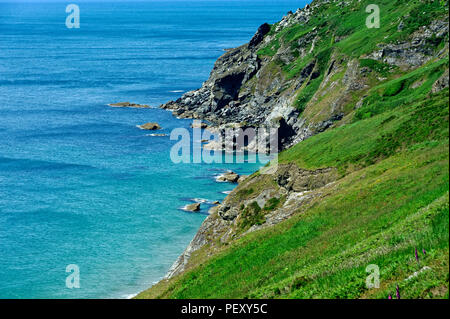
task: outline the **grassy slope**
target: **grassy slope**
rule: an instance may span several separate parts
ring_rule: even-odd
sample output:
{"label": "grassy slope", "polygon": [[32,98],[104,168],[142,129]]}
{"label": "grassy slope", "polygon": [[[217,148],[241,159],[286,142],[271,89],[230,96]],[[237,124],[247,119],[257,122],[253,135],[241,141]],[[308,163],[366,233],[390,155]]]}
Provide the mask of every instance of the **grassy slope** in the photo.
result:
{"label": "grassy slope", "polygon": [[[341,177],[337,182],[323,190],[324,195],[307,209],[281,224],[246,235],[200,265],[168,282],[162,282],[137,297],[146,298],[387,298],[389,294],[395,295],[395,286],[399,285],[402,298],[448,298],[449,272],[449,170],[448,89],[436,94],[430,94],[432,84],[448,67],[448,58],[434,61],[414,71],[387,70],[383,65],[375,65],[370,61],[361,61],[386,75],[387,80],[371,88],[361,108],[352,112],[348,124],[326,131],[300,143],[280,155],[280,163],[296,162],[302,168],[313,169],[325,167],[338,167]],[[367,289],[365,285],[367,274],[365,270],[369,264],[379,265],[381,273],[381,285],[379,289]],[[371,43],[359,44],[360,35],[345,39],[361,51]],[[408,280],[409,276],[425,266],[432,268]],[[354,23],[350,21],[339,28],[345,32]],[[420,263],[415,260],[414,251],[419,249]],[[350,50],[343,42],[340,48]],[[396,38],[402,36],[403,32],[394,34]],[[411,1],[413,10],[418,2]]]}
{"label": "grassy slope", "polygon": [[[319,89],[327,71],[331,57],[335,60],[343,59],[348,61],[354,58],[358,58],[369,66],[375,67],[380,76],[386,76],[386,66],[373,60],[363,58],[363,56],[376,50],[378,45],[382,43],[394,43],[405,39],[413,32],[424,26],[429,25],[432,20],[446,14],[439,1],[403,0],[381,0],[377,2],[381,13],[380,28],[366,29],[365,24],[366,15],[365,8],[374,1],[368,0],[361,0],[360,2],[354,1],[347,7],[342,7],[334,3],[322,5],[319,11],[313,15],[307,25],[295,25],[284,29],[276,35],[274,39],[258,52],[259,57],[269,56],[274,57],[280,47],[290,47],[293,56],[298,56],[291,63],[287,64],[278,59],[274,59],[272,63],[281,68],[287,79],[297,77],[301,70],[313,61],[317,61],[319,76],[301,87],[296,93],[294,105],[303,112],[309,105],[312,109],[313,114],[306,114],[307,118],[315,117],[317,109],[308,104]],[[312,30],[317,32],[317,42],[307,48],[308,55],[299,57],[297,40]],[[441,49],[446,42],[441,39],[431,45]],[[397,30],[400,20],[405,25],[401,31]],[[274,27],[271,32],[274,33]]]}

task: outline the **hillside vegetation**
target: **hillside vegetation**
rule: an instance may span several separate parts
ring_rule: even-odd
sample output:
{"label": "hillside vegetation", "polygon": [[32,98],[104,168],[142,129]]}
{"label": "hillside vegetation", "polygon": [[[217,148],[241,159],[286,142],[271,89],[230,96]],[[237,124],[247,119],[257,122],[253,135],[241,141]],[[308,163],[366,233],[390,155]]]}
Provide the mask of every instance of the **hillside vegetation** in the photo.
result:
{"label": "hillside vegetation", "polygon": [[[273,175],[254,174],[241,183],[207,219],[183,258],[183,267],[169,277],[141,294],[137,298],[381,298],[396,297],[397,286],[402,298],[448,298],[449,276],[449,165],[448,4],[444,1],[424,1],[378,0],[381,11],[380,29],[366,29],[365,24],[365,8],[371,1],[315,1],[313,14],[302,24],[299,13],[289,15],[271,27],[257,51],[258,58],[268,63],[263,67],[279,77],[301,124],[330,122],[296,141],[279,155],[279,171]],[[380,288],[370,288],[366,286],[368,265],[378,265],[380,272]],[[259,91],[263,78],[251,77],[240,90]],[[307,75],[303,81],[298,80],[302,73]],[[415,41],[422,41],[422,45],[414,46]],[[442,21],[447,27],[442,34]]]}

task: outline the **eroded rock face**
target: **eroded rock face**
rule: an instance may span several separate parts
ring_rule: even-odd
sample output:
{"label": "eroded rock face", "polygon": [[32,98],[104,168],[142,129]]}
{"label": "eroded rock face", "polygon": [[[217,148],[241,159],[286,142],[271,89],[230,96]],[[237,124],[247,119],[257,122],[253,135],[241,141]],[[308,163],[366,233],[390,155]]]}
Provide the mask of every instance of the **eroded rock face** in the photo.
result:
{"label": "eroded rock face", "polygon": [[444,89],[449,87],[449,69],[447,69],[444,73],[433,85],[432,89],[432,93],[436,93]]}
{"label": "eroded rock face", "polygon": [[190,125],[192,129],[193,128],[197,128],[204,129],[208,128],[208,125],[206,123],[198,121],[194,121],[193,124]]}
{"label": "eroded rock face", "polygon": [[284,188],[290,192],[303,192],[312,190],[320,188],[332,182],[337,179],[337,173],[335,169],[331,168],[320,169],[312,171],[298,168],[296,164],[293,163],[289,165],[283,165],[278,169],[277,180],[276,180],[279,186]]}
{"label": "eroded rock face", "polygon": [[265,23],[259,27],[256,33],[250,41],[248,46],[250,50],[251,49],[255,48],[257,45],[261,43],[264,38],[265,35],[270,32],[271,28],[269,24]]}
{"label": "eroded rock face", "polygon": [[[279,150],[285,148],[342,123],[350,112],[362,106],[372,80],[384,81],[374,77],[371,68],[360,66],[360,59],[372,59],[403,68],[417,67],[436,57],[432,42],[448,36],[448,21],[436,21],[412,34],[409,38],[395,43],[381,43],[374,52],[360,57],[348,57],[331,52],[326,67],[321,65],[319,58],[313,58],[294,75],[288,77],[279,66],[280,62],[285,66],[298,57],[307,57],[321,41],[319,30],[314,28],[290,44],[279,43],[279,48],[274,49],[273,55],[258,55],[258,51],[273,41],[277,33],[295,24],[308,23],[318,7],[331,0],[317,0],[304,8],[288,13],[274,28],[274,33],[266,25],[262,25],[248,44],[228,51],[217,60],[209,78],[200,89],[188,92],[178,99],[161,106],[172,111],[174,115],[183,118],[205,119],[213,124],[208,129],[219,133],[230,127],[237,128],[254,128],[260,131],[263,126],[278,129]],[[279,166],[277,172],[272,175],[256,174],[243,179],[233,175],[233,181],[238,181],[239,185],[221,204],[211,209],[210,214],[189,246],[176,262],[167,276],[171,277],[183,271],[189,264],[189,257],[201,248],[212,254],[221,244],[227,244],[246,233],[274,225],[302,212],[305,208],[329,193],[339,176],[334,168],[311,170],[302,169],[293,164]],[[299,90],[309,85],[318,79],[322,79],[318,89],[300,111],[295,105]],[[238,227],[245,216],[244,211],[252,205],[264,216],[264,220],[242,230]],[[434,83],[433,92],[449,87],[448,70]],[[204,148],[223,149],[231,143],[231,139],[222,141],[213,141]],[[242,147],[256,152],[259,148],[255,141],[250,141]],[[346,36],[336,36],[335,43],[344,40]],[[448,54],[448,44],[446,44],[442,54]],[[349,1],[340,1],[341,6],[347,6]],[[405,26],[399,21],[399,31]],[[291,45],[297,48],[294,56]]]}
{"label": "eroded rock face", "polygon": [[394,44],[380,44],[379,46],[380,50],[374,52],[370,57],[388,64],[404,67],[416,67],[422,65],[432,59],[436,41],[443,40],[449,32],[448,22],[438,20],[432,22],[430,25],[422,27],[419,31],[414,32],[409,40]]}
{"label": "eroded rock face", "polygon": [[[259,54],[260,50],[271,44],[282,30],[298,24],[307,26],[315,12],[330,0],[317,0],[294,12],[290,12],[278,23],[273,26],[266,24],[261,25],[249,43],[233,49],[229,49],[216,62],[208,80],[197,90],[186,93],[177,100],[166,103],[160,107],[172,110],[174,115],[181,118],[206,119],[214,126],[220,128],[229,123],[241,123],[243,127],[259,129],[263,127],[270,127],[279,130],[279,150],[286,148],[313,135],[340,124],[353,109],[348,107],[351,102],[355,104],[354,109],[361,105],[351,99],[369,88],[368,77],[372,70],[359,64],[360,59],[374,59],[387,64],[403,68],[417,67],[426,63],[435,57],[436,43],[448,37],[448,21],[437,20],[421,28],[402,41],[390,43],[380,43],[373,52],[357,58],[339,55],[333,52],[325,68],[321,64],[323,60],[314,57],[293,75],[287,76],[280,64],[285,68],[297,59],[307,57],[323,39],[316,26],[291,43],[277,42],[273,54]],[[296,106],[298,92],[320,77],[324,78],[319,88],[309,102]],[[324,102],[325,106],[317,110],[312,107],[326,96],[332,96]],[[446,85],[444,77],[433,90],[438,90]],[[212,143],[209,149],[223,149],[223,145]],[[402,19],[397,26],[400,32],[405,24]],[[343,1],[338,4],[342,7],[352,4],[348,1]],[[335,42],[342,41],[346,36],[336,36]],[[249,143],[251,151],[257,151],[257,147]],[[343,79],[336,76],[344,73]],[[447,43],[444,51],[449,49]]]}

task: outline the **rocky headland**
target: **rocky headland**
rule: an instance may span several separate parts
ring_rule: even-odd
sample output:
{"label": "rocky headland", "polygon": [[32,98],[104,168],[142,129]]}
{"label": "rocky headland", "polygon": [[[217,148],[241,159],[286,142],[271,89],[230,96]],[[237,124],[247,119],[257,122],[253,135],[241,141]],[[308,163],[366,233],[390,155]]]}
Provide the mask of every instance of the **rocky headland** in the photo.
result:
{"label": "rocky headland", "polygon": [[[208,129],[219,134],[230,128],[252,129],[272,128],[277,130],[279,150],[286,150],[276,171],[271,174],[256,173],[250,176],[240,176],[232,171],[218,176],[217,181],[235,183],[236,187],[223,202],[214,207],[187,248],[172,266],[164,280],[141,296],[171,296],[173,287],[185,286],[185,275],[189,270],[198,269],[219,253],[226,251],[242,238],[256,231],[274,228],[295,216],[305,214],[335,195],[335,202],[350,201],[343,192],[356,183],[361,190],[355,197],[365,195],[364,187],[375,186],[385,177],[383,167],[376,171],[359,172],[397,153],[406,145],[419,142],[409,135],[399,142],[395,139],[407,131],[424,133],[412,125],[421,121],[407,120],[403,113],[393,114],[368,127],[376,133],[369,135],[355,124],[392,110],[381,103],[404,110],[418,101],[437,99],[448,90],[448,11],[426,1],[412,4],[401,3],[413,13],[403,14],[400,9],[386,2],[397,15],[389,21],[389,28],[366,38],[359,31],[369,32],[363,24],[349,27],[366,9],[361,1],[316,0],[295,12],[290,12],[274,25],[262,24],[248,43],[237,48],[229,49],[217,60],[209,77],[201,87],[161,106],[180,118],[189,118],[208,121]],[[313,283],[316,277],[327,273],[312,270],[309,277],[293,273],[268,287],[257,281],[264,291],[258,296],[271,297],[287,295]],[[393,247],[374,248],[371,241],[372,246],[361,248],[359,243],[349,246],[360,248],[360,253],[346,257],[331,255],[338,267],[357,265],[361,256],[382,254]],[[210,141],[204,148],[221,150],[236,142],[232,139],[227,141]],[[381,202],[376,208],[368,207],[378,214],[387,210],[385,202]],[[369,179],[371,175],[380,174],[377,180],[361,185],[358,180]],[[316,144],[298,150],[298,146],[315,138]],[[258,150],[250,141],[243,149]],[[389,130],[391,125],[398,125],[396,135]],[[415,13],[428,18],[416,21]],[[331,249],[332,243],[326,242],[323,249]],[[339,224],[343,229],[352,228],[349,224]],[[193,278],[187,280],[191,286],[197,284]],[[438,115],[436,120],[441,123],[445,116]],[[355,144],[367,140],[360,149]],[[399,200],[392,195],[390,205]],[[318,261],[317,270],[326,267]],[[341,21],[352,21],[343,27]],[[327,211],[333,212],[334,206],[330,206]],[[255,263],[254,270],[262,266]],[[331,135],[330,131],[343,133]],[[382,131],[377,139],[372,137]],[[317,256],[309,257],[316,262]]]}

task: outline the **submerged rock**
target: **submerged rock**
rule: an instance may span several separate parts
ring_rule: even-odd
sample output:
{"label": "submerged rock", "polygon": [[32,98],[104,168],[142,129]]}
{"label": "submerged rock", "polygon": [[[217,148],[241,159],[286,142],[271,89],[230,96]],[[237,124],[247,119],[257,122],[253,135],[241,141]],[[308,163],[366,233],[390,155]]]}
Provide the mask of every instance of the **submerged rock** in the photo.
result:
{"label": "submerged rock", "polygon": [[165,137],[168,135],[163,133],[162,133],[160,134],[147,134],[147,136],[156,137]]}
{"label": "submerged rock", "polygon": [[139,108],[148,108],[151,106],[144,104],[139,104],[127,102],[120,102],[118,103],[108,104],[109,106],[114,107],[122,107]]}

